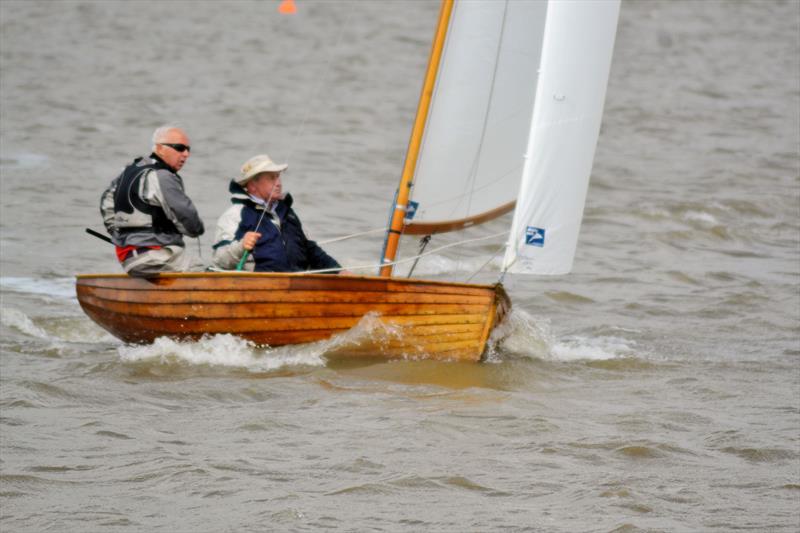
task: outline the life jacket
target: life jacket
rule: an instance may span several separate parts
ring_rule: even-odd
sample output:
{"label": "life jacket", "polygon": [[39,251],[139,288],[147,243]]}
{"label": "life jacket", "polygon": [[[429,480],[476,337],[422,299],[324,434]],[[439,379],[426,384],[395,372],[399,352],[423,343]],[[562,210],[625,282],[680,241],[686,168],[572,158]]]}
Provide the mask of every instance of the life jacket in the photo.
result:
{"label": "life jacket", "polygon": [[126,167],[120,177],[114,195],[115,224],[120,234],[139,232],[145,230],[157,233],[180,234],[178,229],[160,206],[154,206],[144,201],[139,195],[140,181],[149,172],[163,169],[173,172],[165,163],[156,157],[152,157],[153,163],[140,164],[144,158],[140,157]]}

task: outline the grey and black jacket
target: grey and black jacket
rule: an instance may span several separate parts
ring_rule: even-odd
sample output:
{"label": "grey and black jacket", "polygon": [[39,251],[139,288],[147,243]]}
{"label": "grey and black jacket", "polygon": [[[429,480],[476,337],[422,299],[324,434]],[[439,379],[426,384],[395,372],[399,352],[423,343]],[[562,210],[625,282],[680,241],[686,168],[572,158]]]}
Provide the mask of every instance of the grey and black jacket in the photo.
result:
{"label": "grey and black jacket", "polygon": [[117,246],[164,246],[175,245],[184,246],[183,236],[196,237],[204,234],[204,226],[193,203],[185,193],[182,178],[169,167],[154,153],[149,156],[137,158],[114,179],[102,195],[100,209],[106,229]]}

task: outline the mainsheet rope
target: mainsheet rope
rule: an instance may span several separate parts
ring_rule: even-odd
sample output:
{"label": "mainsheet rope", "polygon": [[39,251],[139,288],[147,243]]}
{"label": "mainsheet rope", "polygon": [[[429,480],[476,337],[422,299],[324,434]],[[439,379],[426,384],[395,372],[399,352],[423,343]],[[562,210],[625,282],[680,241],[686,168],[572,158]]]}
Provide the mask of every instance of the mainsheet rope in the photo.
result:
{"label": "mainsheet rope", "polygon": [[[337,272],[341,270],[363,270],[379,268],[386,265],[395,265],[407,263],[418,259],[422,257],[429,256],[446,249],[461,245],[495,238],[506,235],[509,232],[505,231],[496,234],[460,241],[442,246],[421,254],[388,263],[383,263],[364,265],[349,266],[337,268],[314,270],[296,273],[298,274],[313,274],[320,273]],[[498,253],[496,251],[492,257]]]}

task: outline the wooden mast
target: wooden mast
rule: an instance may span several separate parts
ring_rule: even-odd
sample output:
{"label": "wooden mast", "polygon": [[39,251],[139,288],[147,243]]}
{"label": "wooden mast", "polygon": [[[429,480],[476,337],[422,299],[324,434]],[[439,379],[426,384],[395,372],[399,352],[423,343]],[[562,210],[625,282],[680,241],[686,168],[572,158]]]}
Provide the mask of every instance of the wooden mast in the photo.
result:
{"label": "wooden mast", "polygon": [[392,263],[395,259],[400,237],[403,229],[409,196],[431,100],[441,57],[454,0],[442,0],[439,19],[416,116],[394,208],[385,243],[383,265],[380,270],[380,275],[384,277],[392,276],[393,265],[385,263]]}

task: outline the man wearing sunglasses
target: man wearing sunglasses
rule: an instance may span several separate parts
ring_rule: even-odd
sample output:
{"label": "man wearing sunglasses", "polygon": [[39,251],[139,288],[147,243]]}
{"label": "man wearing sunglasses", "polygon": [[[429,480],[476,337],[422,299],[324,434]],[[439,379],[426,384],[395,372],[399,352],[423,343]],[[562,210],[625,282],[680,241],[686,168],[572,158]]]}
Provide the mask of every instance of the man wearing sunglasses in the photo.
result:
{"label": "man wearing sunglasses", "polygon": [[117,257],[126,273],[133,276],[147,276],[162,272],[193,271],[204,270],[205,266],[200,260],[185,251],[183,236],[198,237],[204,233],[204,226],[193,203],[185,193],[182,179],[178,172],[188,160],[191,150],[188,137],[182,129],[172,126],[162,126],[153,133],[153,151],[148,157],[140,157],[124,168],[121,174],[113,180],[101,197],[101,212],[104,223],[116,247]]}

